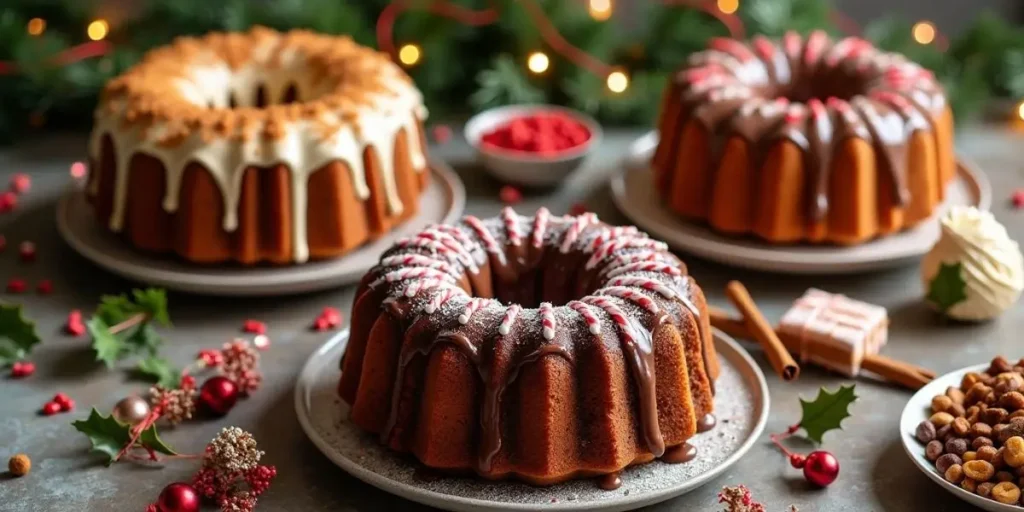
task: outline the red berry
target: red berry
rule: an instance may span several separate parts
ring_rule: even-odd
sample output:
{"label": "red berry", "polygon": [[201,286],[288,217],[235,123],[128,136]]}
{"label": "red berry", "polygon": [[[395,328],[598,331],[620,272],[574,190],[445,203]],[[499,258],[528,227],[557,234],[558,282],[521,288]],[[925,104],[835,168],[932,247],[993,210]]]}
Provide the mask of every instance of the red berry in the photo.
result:
{"label": "red berry", "polygon": [[7,284],[7,292],[14,294],[23,293],[27,288],[27,284],[24,279],[16,278],[10,278]]}
{"label": "red berry", "polygon": [[828,486],[838,477],[839,471],[839,462],[830,452],[818,450],[807,455],[803,471],[806,480],[815,485],[822,487]]}
{"label": "red berry", "polygon": [[313,328],[318,331],[324,331],[329,330],[331,326],[329,320],[322,316],[318,316],[314,321]]}
{"label": "red berry", "polygon": [[181,389],[195,389],[195,380],[194,376],[186,374],[181,377],[180,384]]}
{"label": "red berry", "polygon": [[205,410],[216,415],[223,415],[230,411],[236,403],[239,395],[238,387],[234,381],[223,376],[214,376],[207,380],[202,386],[200,390],[199,403]]}
{"label": "red berry", "polygon": [[340,311],[336,308],[328,306],[323,308],[321,315],[333,326],[337,326],[341,323],[342,317]]}
{"label": "red berry", "polygon": [[0,213],[5,213],[14,210],[17,205],[17,195],[13,192],[7,191],[0,194]]}
{"label": "red berry", "polygon": [[19,253],[20,259],[24,262],[31,262],[35,260],[36,254],[36,247],[34,243],[30,241],[23,241],[19,246]]}
{"label": "red berry", "polygon": [[523,197],[522,193],[516,188],[509,185],[504,185],[499,191],[499,197],[502,202],[509,205],[515,205],[522,201]]}
{"label": "red berry", "polygon": [[200,510],[201,498],[195,489],[186,483],[176,482],[165,487],[160,494],[155,508],[160,512],[197,512]]}
{"label": "red berry", "polygon": [[203,364],[206,367],[218,367],[223,363],[224,359],[223,353],[220,350],[204,349],[199,352],[197,357]]}
{"label": "red berry", "polygon": [[1016,190],[1013,194],[1012,199],[1014,207],[1018,209],[1024,208],[1024,188]]}
{"label": "red berry", "polygon": [[65,327],[65,332],[70,335],[75,336],[83,335],[86,329],[82,321],[81,311],[77,310],[73,310],[69,312]]}
{"label": "red berry", "polygon": [[16,362],[11,366],[10,376],[13,378],[22,378],[30,376],[34,373],[35,369],[34,363],[26,361],[24,362]]}
{"label": "red berry", "polygon": [[27,174],[21,173],[17,173],[12,176],[10,183],[10,190],[18,194],[26,193],[31,187],[31,178]]}
{"label": "red berry", "polygon": [[250,319],[243,322],[243,332],[255,334],[266,334],[266,323],[256,320]]}
{"label": "red berry", "polygon": [[72,399],[67,395],[63,393],[58,392],[51,401],[61,406],[62,410],[66,410],[66,404],[73,403]]}
{"label": "red berry", "polygon": [[446,125],[441,124],[439,125],[435,125],[431,130],[434,141],[440,144],[444,144],[450,141],[452,136],[452,129]]}
{"label": "red berry", "polygon": [[789,456],[789,460],[792,467],[799,469],[804,468],[806,461],[806,457],[801,454],[794,453]]}
{"label": "red berry", "polygon": [[46,416],[50,416],[59,413],[61,410],[61,406],[54,402],[48,402],[42,407],[41,413]]}
{"label": "red berry", "polygon": [[45,279],[38,282],[36,289],[39,294],[46,295],[52,293],[53,289],[53,285],[52,281],[48,279]]}

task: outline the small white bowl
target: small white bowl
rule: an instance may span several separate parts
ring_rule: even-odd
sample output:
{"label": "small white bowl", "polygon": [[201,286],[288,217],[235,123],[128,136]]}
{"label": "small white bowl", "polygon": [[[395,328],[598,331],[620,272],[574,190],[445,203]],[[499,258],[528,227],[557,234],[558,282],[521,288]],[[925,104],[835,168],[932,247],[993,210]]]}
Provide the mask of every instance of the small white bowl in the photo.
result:
{"label": "small white bowl", "polygon": [[916,439],[916,426],[929,418],[932,397],[945,393],[946,388],[950,386],[959,387],[964,375],[969,372],[983,372],[990,366],[989,362],[960,369],[938,377],[917,391],[911,398],[904,409],[899,422],[900,436],[905,450],[911,460],[926,476],[957,497],[979,508],[989,512],[1020,512],[1024,509],[1016,505],[1003,504],[968,491],[948,482],[936,469],[934,464],[925,458],[925,446]]}
{"label": "small white bowl", "polygon": [[[602,137],[601,127],[594,119],[578,111],[553,105],[513,105],[492,109],[482,112],[471,118],[465,126],[464,133],[466,140],[475,150],[482,165],[494,176],[503,182],[534,187],[542,187],[553,186],[563,181],[580,166],[599,144]],[[583,144],[552,156],[531,154],[526,152],[482,147],[481,142],[483,135],[516,118],[534,114],[552,112],[562,113],[582,123],[590,132],[590,139]]]}

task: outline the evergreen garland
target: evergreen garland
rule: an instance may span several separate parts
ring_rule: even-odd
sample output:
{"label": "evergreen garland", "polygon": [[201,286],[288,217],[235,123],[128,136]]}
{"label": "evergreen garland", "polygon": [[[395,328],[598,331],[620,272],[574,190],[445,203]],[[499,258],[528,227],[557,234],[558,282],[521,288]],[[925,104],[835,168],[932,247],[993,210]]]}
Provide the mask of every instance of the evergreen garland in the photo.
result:
{"label": "evergreen garland", "polygon": [[[423,59],[409,70],[436,117],[468,114],[470,110],[518,102],[555,102],[581,109],[611,123],[649,124],[656,114],[661,90],[671,72],[712,37],[728,35],[721,23],[699,9],[657,4],[651,7],[643,26],[627,33],[615,22],[593,20],[582,1],[538,0],[566,40],[598,58],[628,71],[631,86],[621,95],[608,92],[604,79],[563,59],[544,45],[538,28],[516,0],[450,0],[468,8],[483,9],[495,2],[501,13],[497,24],[475,28],[429,13],[421,7],[432,0],[422,0],[399,18],[395,28],[396,46],[411,42],[422,47]],[[9,142],[35,128],[88,128],[99,91],[107,81],[135,62],[145,51],[182,35],[196,35],[216,30],[242,30],[257,24],[279,29],[304,28],[331,34],[349,34],[361,44],[374,46],[376,19],[390,0],[146,0],[135,13],[113,13],[101,2],[86,0],[23,0],[16,6],[0,8],[0,59],[16,68],[0,74],[0,141]],[[934,44],[924,46],[913,41],[910,22],[883,19],[865,27],[863,36],[884,49],[901,52],[935,72],[944,83],[959,118],[969,117],[993,97],[1024,98],[1024,32],[996,14],[984,14],[943,52]],[[788,29],[806,33],[819,27],[839,36],[831,21],[829,0],[743,0],[739,13],[748,34],[780,35]],[[88,41],[85,27],[98,17],[109,20],[111,53],[63,65],[56,62],[63,52]],[[550,70],[540,75],[530,73],[525,66],[526,56],[539,49],[551,58]],[[44,33],[33,36],[25,29],[30,19],[38,17],[46,21]]]}

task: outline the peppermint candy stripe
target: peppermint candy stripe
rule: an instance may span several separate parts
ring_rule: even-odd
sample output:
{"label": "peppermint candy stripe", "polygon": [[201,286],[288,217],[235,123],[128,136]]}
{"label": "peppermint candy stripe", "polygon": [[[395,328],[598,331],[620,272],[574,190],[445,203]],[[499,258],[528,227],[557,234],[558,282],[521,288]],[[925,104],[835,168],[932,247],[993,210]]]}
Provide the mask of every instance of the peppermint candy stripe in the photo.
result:
{"label": "peppermint candy stripe", "polygon": [[547,208],[541,207],[536,213],[532,230],[532,245],[536,248],[542,248],[543,240],[548,224],[550,212]]}
{"label": "peppermint candy stripe", "polygon": [[596,335],[600,334],[601,330],[601,326],[600,321],[594,313],[590,306],[580,301],[570,301],[567,306],[580,314],[588,327],[590,333]]}
{"label": "peppermint candy stripe", "polygon": [[634,226],[618,226],[607,229],[594,239],[591,245],[591,249],[595,251],[603,245],[624,236],[632,236],[639,233],[638,229]]}
{"label": "peppermint candy stripe", "polygon": [[468,323],[474,313],[481,309],[486,304],[486,299],[472,298],[467,304],[462,314],[458,318],[459,323],[464,325]]}
{"label": "peppermint candy stripe", "polygon": [[595,224],[599,221],[596,215],[589,212],[576,218],[572,225],[565,232],[562,243],[560,247],[560,252],[564,254],[569,252],[572,246],[578,239],[581,233],[591,224]]}
{"label": "peppermint candy stripe", "polygon": [[539,311],[541,316],[542,334],[545,339],[550,341],[554,339],[555,335],[556,322],[553,310],[552,304],[548,302],[540,303]]}
{"label": "peppermint candy stripe", "polygon": [[[463,247],[467,253],[471,254],[476,253],[475,248],[479,246],[468,236],[464,230],[452,225],[437,225],[435,228],[454,237]],[[484,260],[480,260],[476,262],[481,265]]]}
{"label": "peppermint candy stripe", "polygon": [[451,275],[432,268],[424,267],[408,267],[398,269],[387,273],[371,283],[371,286],[375,286],[384,282],[391,283],[413,279],[418,279],[429,278],[454,282],[455,280]]}
{"label": "peppermint candy stripe", "polygon": [[629,344],[633,344],[637,341],[629,325],[625,313],[608,299],[594,296],[588,296],[581,300],[593,305],[605,311],[618,328],[622,340]]}
{"label": "peppermint candy stripe", "polygon": [[424,306],[424,311],[428,314],[433,314],[438,310],[454,296],[465,293],[461,288],[450,286],[443,286],[431,299],[431,301]]}
{"label": "peppermint candy stripe", "polygon": [[634,236],[627,238],[620,238],[616,240],[612,240],[605,243],[594,251],[584,267],[589,270],[593,268],[601,261],[612,254],[616,251],[624,249],[650,249],[659,251],[663,251],[667,250],[667,244],[648,238],[642,238],[638,236]]}
{"label": "peppermint candy stripe", "polygon": [[519,231],[519,220],[518,216],[513,209],[509,207],[505,207],[502,211],[501,216],[503,222],[506,230],[509,243],[514,246],[519,246],[521,243],[521,239],[522,235]]}
{"label": "peppermint candy stripe", "polygon": [[483,243],[484,247],[487,252],[497,254],[504,258],[504,254],[501,247],[487,228],[483,224],[481,220],[476,217],[471,215],[466,215],[463,220],[477,235]]}
{"label": "peppermint candy stripe", "polygon": [[501,335],[507,335],[510,333],[511,327],[522,310],[522,307],[517,304],[512,304],[506,311],[500,324],[499,325],[498,330]]}
{"label": "peppermint candy stripe", "polygon": [[641,262],[666,262],[671,261],[663,253],[652,250],[640,250],[642,251],[633,252],[623,255],[619,255],[612,261],[604,267],[603,271],[607,274],[624,266],[630,265]]}
{"label": "peppermint candy stripe", "polygon": [[456,257],[460,263],[476,272],[478,268],[472,256],[459,241],[449,234],[436,229],[426,229],[415,236],[439,242],[448,249],[454,252]]}
{"label": "peppermint candy stripe", "polygon": [[600,289],[594,292],[595,295],[607,295],[621,298],[632,302],[646,310],[652,314],[659,315],[660,309],[654,301],[645,295],[633,289],[621,286],[614,286]]}
{"label": "peppermint candy stripe", "polygon": [[611,286],[634,286],[653,291],[671,300],[679,295],[677,293],[660,282],[651,279],[639,277],[628,277],[624,276],[612,279],[607,283]]}
{"label": "peppermint candy stripe", "polygon": [[403,249],[410,248],[420,248],[429,250],[433,254],[442,256],[448,260],[461,263],[459,256],[439,241],[417,235],[410,238],[403,238],[396,243],[396,246]]}
{"label": "peppermint candy stripe", "polygon": [[422,290],[429,290],[441,286],[445,284],[442,280],[434,278],[429,278],[425,279],[420,279],[413,281],[406,286],[404,293],[406,297],[411,298],[416,297]]}
{"label": "peppermint candy stripe", "polygon": [[390,256],[382,259],[380,265],[384,267],[391,267],[395,266],[406,267],[419,267],[435,269],[448,274],[454,274],[452,267],[443,261],[420,254],[405,254],[403,255]]}
{"label": "peppermint candy stripe", "polygon": [[647,272],[660,273],[675,276],[681,275],[681,272],[677,266],[661,262],[637,262],[617,267],[606,275],[610,278],[624,274],[636,272]]}

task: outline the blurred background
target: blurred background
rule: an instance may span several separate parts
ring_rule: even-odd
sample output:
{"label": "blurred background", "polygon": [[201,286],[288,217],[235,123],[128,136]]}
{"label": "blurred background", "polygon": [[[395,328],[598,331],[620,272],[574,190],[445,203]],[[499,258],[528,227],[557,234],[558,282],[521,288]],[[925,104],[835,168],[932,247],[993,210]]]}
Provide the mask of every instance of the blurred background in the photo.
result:
{"label": "blurred background", "polygon": [[1007,117],[1024,119],[1024,2],[1014,0],[284,0],[5,0],[0,8],[0,143],[9,143],[43,130],[88,128],[97,96],[106,82],[139,59],[146,50],[179,36],[265,25],[279,29],[302,28],[333,34],[349,34],[360,42],[388,52],[409,71],[425,96],[434,119],[461,118],[483,108],[512,103],[543,102],[559,103],[593,114],[605,123],[644,126],[651,125],[665,81],[690,53],[703,49],[712,37],[747,38],[759,33],[775,38],[790,29],[803,33],[822,28],[835,36],[861,36],[884,48],[903,53],[935,72],[946,86],[958,119],[970,119],[994,105]]}

